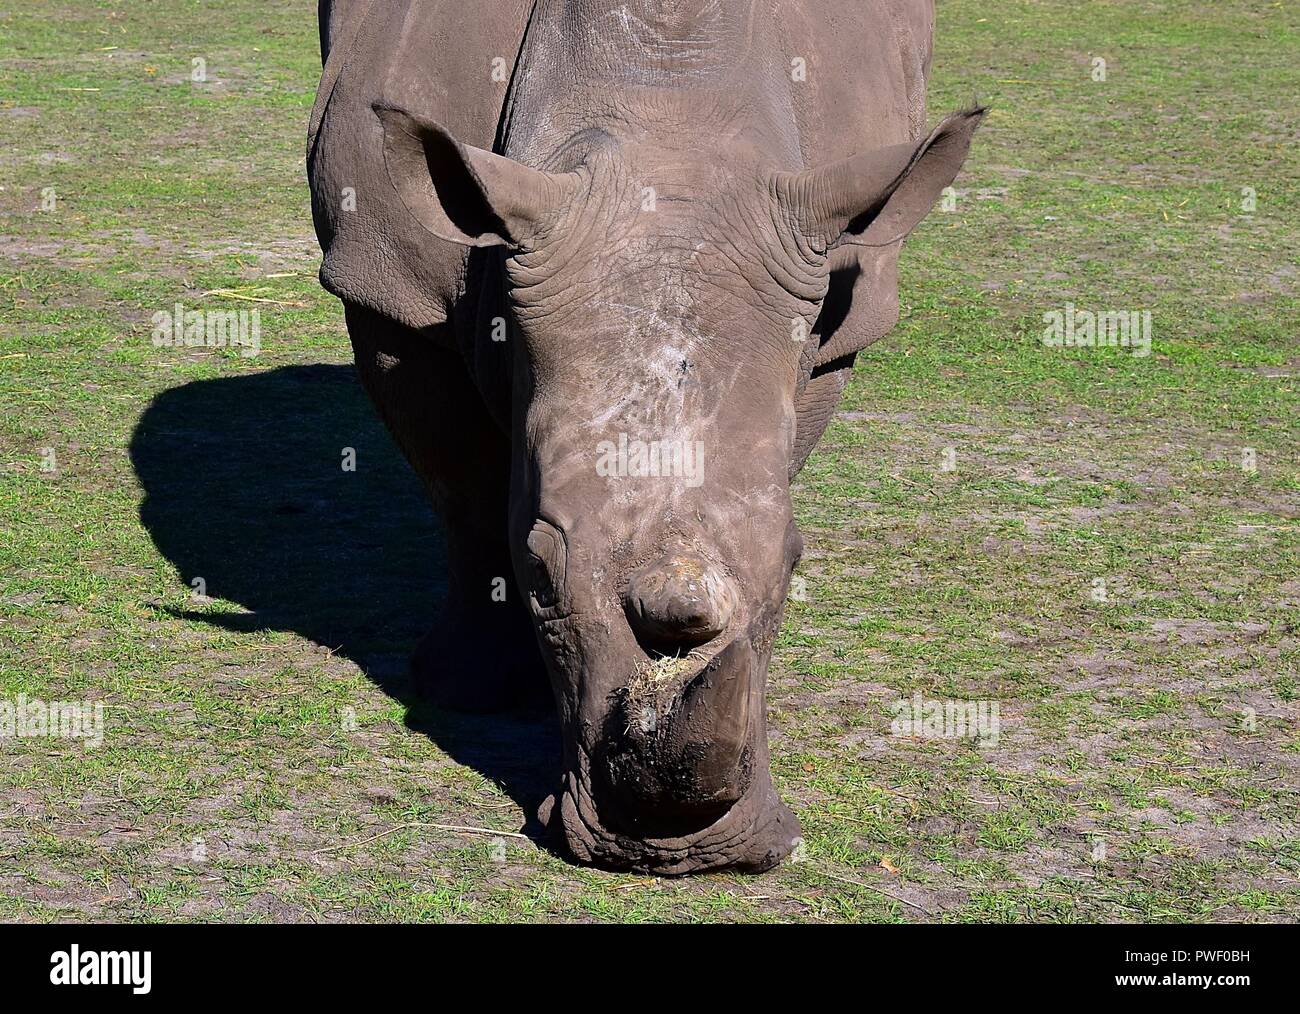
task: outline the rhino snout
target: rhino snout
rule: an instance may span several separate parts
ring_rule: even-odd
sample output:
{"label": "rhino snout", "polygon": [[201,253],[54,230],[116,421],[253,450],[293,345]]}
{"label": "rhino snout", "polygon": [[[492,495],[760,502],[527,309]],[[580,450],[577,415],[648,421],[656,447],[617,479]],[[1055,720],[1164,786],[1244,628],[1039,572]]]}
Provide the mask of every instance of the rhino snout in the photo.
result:
{"label": "rhino snout", "polygon": [[625,610],[630,624],[638,640],[647,651],[667,654],[704,645],[718,637],[730,623],[737,605],[737,594],[731,579],[718,567],[695,553],[674,553],[643,567],[631,576],[625,598]]}

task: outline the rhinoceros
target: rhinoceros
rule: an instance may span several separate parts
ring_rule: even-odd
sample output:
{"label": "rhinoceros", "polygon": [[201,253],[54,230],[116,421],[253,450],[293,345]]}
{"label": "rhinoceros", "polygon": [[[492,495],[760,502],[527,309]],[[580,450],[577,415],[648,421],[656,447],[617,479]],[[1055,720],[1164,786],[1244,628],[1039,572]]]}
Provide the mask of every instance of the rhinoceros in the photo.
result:
{"label": "rhinoceros", "polygon": [[485,712],[553,698],[563,739],[560,778],[539,816],[560,847],[580,863],[670,875],[718,869],[769,870],[798,846],[800,825],[771,782],[765,708],[767,669],[802,542],[793,518],[790,484],[825,431],[860,351],[897,324],[899,247],[956,178],[984,110],[959,110],[927,132],[925,90],[932,55],[933,0],[321,0],[323,75],[309,130],[308,165],[324,288],[342,300],[358,373],[380,416],[426,487],[446,536],[447,600],[411,660],[414,683],[437,707]]}

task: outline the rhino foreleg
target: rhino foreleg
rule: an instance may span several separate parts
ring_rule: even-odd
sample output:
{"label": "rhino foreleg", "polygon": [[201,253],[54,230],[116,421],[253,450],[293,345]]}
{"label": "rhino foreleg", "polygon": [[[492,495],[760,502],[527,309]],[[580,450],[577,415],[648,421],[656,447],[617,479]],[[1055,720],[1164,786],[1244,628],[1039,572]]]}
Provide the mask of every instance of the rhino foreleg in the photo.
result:
{"label": "rhino foreleg", "polygon": [[412,674],[418,691],[435,705],[458,711],[488,712],[551,699],[530,619],[516,588],[506,534],[509,463],[509,443],[492,422],[457,353],[443,343],[449,336],[413,331],[366,309],[348,306],[347,321],[360,379],[393,437],[421,479],[442,522],[446,549],[447,594],[430,630],[412,656]]}

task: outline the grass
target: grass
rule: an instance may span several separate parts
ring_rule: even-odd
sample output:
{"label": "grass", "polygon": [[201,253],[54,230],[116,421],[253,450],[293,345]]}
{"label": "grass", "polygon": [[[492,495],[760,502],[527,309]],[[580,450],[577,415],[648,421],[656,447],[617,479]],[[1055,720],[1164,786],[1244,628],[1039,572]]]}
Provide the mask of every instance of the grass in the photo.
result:
{"label": "grass", "polygon": [[[105,745],[9,738],[0,745],[0,919],[787,921],[1294,921],[1300,913],[1297,785],[1300,569],[1296,322],[1300,308],[1297,10],[1285,4],[1102,1],[941,3],[931,119],[977,95],[993,108],[949,211],[937,210],[910,241],[903,261],[903,323],[862,358],[840,413],[798,484],[795,501],[808,546],[769,681],[774,777],[806,828],[796,860],[768,875],[667,881],[574,868],[517,836],[554,743],[543,719],[470,720],[422,711],[405,690],[404,661],[436,591],[438,540],[427,509],[354,382],[339,305],[319,289],[301,149],[318,72],[315,28],[298,3],[229,0],[209,18],[184,3],[14,2],[0,16],[0,471],[0,696],[104,702]],[[263,352],[256,358],[152,346],[150,316],[178,302],[262,310]],[[1044,347],[1043,315],[1066,306],[1152,311],[1153,353]],[[891,735],[892,704],[920,692],[926,699],[998,702],[997,744]],[[207,82],[190,81],[195,56],[206,60]]]}

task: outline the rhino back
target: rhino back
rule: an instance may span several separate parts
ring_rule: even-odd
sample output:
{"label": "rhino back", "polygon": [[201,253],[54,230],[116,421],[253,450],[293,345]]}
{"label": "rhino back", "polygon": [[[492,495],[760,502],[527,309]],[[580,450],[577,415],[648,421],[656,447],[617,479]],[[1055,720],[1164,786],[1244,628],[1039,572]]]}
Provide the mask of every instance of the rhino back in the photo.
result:
{"label": "rhino back", "polygon": [[529,164],[546,165],[574,136],[612,123],[615,135],[637,124],[658,130],[673,122],[676,141],[723,126],[729,135],[746,134],[765,147],[774,169],[804,168],[923,136],[925,124],[925,82],[930,63],[934,0],[621,0],[538,0],[525,51],[506,143],[506,153]]}
{"label": "rhino back", "polygon": [[858,152],[921,138],[926,128],[925,88],[931,62],[934,19],[934,0],[783,0],[781,7],[787,33],[787,57],[807,60],[807,80],[794,88],[796,112],[808,162],[814,165],[852,156]]}

